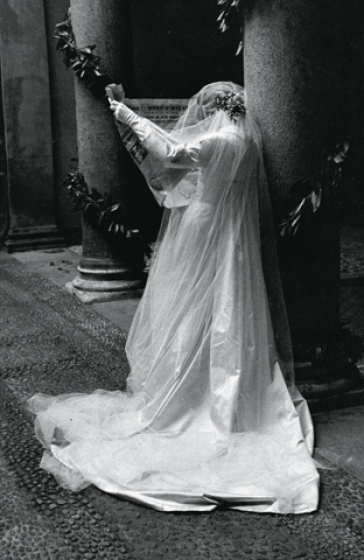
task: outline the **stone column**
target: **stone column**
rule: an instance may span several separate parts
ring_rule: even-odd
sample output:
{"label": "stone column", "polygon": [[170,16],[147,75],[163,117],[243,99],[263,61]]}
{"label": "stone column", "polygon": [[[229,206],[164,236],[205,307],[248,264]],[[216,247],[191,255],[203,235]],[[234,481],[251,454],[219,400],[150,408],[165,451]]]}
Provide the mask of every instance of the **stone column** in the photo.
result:
{"label": "stone column", "polygon": [[[130,164],[129,157],[123,148],[106,99],[96,95],[79,80],[76,80],[76,112],[79,168],[90,188],[94,188],[102,194],[109,193],[114,203],[125,200],[125,191],[128,187],[128,168]],[[101,57],[101,67],[104,72],[111,76],[116,83],[122,83],[129,93],[132,79],[132,50],[129,8],[128,0],[91,0],[71,0],[71,18],[76,41],[79,47],[96,45],[95,53]],[[66,287],[85,302],[104,301],[126,297],[142,287],[143,280],[141,271],[132,269],[123,252],[121,241],[101,232],[83,221],[83,255],[78,267],[79,275]]]}
{"label": "stone column", "polygon": [[[344,139],[345,124],[343,120],[344,86],[342,81],[344,66],[343,45],[347,37],[343,24],[343,11],[350,8],[339,0],[322,0],[315,2],[300,0],[245,0],[245,46],[244,61],[245,83],[250,106],[263,134],[266,166],[276,217],[278,223],[293,207],[289,189],[294,181],[309,173],[320,164],[323,152],[334,148],[336,143]],[[342,372],[339,353],[339,290],[340,286],[339,249],[339,227],[338,208],[335,193],[325,195],[321,210],[303,224],[295,238],[278,241],[283,284],[297,362],[303,362],[298,348],[302,346],[318,349],[316,354],[329,346],[326,363],[315,368],[315,355],[305,361],[312,367],[304,368],[301,382],[308,396],[317,396],[324,385],[329,393],[334,379],[337,386],[348,388],[354,384],[352,380],[337,384]],[[298,366],[298,384],[301,370]]]}
{"label": "stone column", "polygon": [[53,166],[53,153],[51,128],[47,46],[43,2],[39,0],[1,0],[0,37],[0,47],[2,100],[7,176],[1,183],[7,185],[7,196],[2,195],[1,200],[7,200],[7,211],[8,217],[6,247],[9,252],[33,248],[60,246],[64,243],[55,222],[55,204]]}

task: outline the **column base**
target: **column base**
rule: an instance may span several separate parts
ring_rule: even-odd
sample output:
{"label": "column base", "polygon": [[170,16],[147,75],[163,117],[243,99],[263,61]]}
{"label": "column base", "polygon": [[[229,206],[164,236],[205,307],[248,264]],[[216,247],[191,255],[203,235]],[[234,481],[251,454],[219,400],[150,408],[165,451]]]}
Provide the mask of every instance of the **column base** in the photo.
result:
{"label": "column base", "polygon": [[68,292],[74,295],[84,303],[88,304],[102,302],[115,301],[130,298],[140,298],[142,295],[145,282],[141,279],[127,280],[116,280],[108,281],[102,280],[98,281],[92,280],[84,280],[81,276],[77,276],[72,282],[67,283],[65,287]]}
{"label": "column base", "polygon": [[132,269],[125,263],[116,263],[109,259],[94,259],[82,258],[77,269],[79,273],[73,281],[66,284],[66,288],[68,292],[77,296],[83,303],[91,303],[113,301],[129,298],[140,298],[142,294],[146,279],[146,275],[141,271]]}
{"label": "column base", "polygon": [[32,250],[48,249],[60,247],[64,247],[66,243],[57,226],[34,226],[36,227],[22,228],[15,228],[9,232],[4,243],[8,253]]}

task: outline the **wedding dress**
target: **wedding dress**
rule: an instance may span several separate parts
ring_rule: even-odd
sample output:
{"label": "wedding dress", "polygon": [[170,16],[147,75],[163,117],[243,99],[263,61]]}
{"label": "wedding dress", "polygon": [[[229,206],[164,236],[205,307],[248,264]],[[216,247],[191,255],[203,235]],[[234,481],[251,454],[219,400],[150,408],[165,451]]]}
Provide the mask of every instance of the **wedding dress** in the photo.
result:
{"label": "wedding dress", "polygon": [[36,435],[45,448],[41,466],[54,474],[61,485],[74,490],[93,484],[103,490],[164,511],[211,510],[221,504],[239,510],[282,513],[301,513],[316,510],[318,502],[318,475],[311,455],[313,447],[313,428],[307,404],[294,386],[288,331],[275,256],[274,241],[259,135],[248,111],[233,118],[224,110],[208,113],[206,101],[216,98],[216,92],[243,92],[242,88],[229,82],[209,85],[193,98],[172,132],[167,133],[145,119],[138,117],[124,106],[123,118],[138,136],[143,150],[159,170],[149,181],[150,187],[166,208],[148,281],[129,334],[126,349],[131,368],[126,392],[98,390],[91,394],[35,395],[29,400],[29,407],[36,415]]}

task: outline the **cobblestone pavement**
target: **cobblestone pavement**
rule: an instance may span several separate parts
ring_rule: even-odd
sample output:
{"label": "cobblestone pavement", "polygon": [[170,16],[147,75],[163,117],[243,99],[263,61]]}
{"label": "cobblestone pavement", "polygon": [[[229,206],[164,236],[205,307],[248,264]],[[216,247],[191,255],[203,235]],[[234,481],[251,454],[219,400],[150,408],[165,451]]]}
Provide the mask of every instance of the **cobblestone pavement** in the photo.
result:
{"label": "cobblestone pavement", "polygon": [[0,251],[0,556],[0,560],[94,560],[159,560],[205,559],[244,560],[325,560],[364,559],[364,483],[347,472],[323,460],[330,469],[322,470],[321,501],[319,512],[297,516],[262,515],[230,511],[221,509],[211,513],[181,514],[156,512],[145,507],[103,493],[92,486],[75,495],[59,487],[53,478],[38,468],[42,449],[33,436],[32,420],[24,408],[25,400],[37,391],[55,394],[63,392],[90,391],[98,387],[113,390],[122,388],[128,372],[124,354],[125,334],[108,321],[67,294],[58,287],[31,271],[12,257]]}

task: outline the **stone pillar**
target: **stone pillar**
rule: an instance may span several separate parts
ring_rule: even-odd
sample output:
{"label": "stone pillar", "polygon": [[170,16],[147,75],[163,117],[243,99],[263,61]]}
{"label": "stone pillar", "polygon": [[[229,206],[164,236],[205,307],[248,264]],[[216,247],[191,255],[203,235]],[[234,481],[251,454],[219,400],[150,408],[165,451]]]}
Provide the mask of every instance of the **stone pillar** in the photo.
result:
{"label": "stone pillar", "polygon": [[9,252],[31,248],[50,247],[63,245],[64,241],[60,235],[55,220],[55,206],[49,88],[47,47],[43,4],[42,0],[1,0],[0,37],[0,44],[2,99],[7,175],[7,193],[8,217],[6,247]]}
{"label": "stone pillar", "polygon": [[[263,134],[266,166],[277,222],[281,221],[293,207],[289,189],[294,181],[309,173],[320,164],[323,152],[335,147],[336,142],[343,140],[345,124],[343,120],[344,87],[342,78],[344,68],[342,49],[347,36],[342,24],[344,11],[350,8],[339,0],[321,0],[313,3],[302,0],[246,0],[245,4],[245,44],[244,61],[245,83],[250,106]],[[339,249],[339,225],[338,208],[335,193],[325,195],[321,210],[303,224],[295,238],[278,241],[283,284],[292,334],[296,360],[302,362],[299,350],[300,346],[322,349],[329,348],[326,363],[315,368],[315,355],[306,360],[311,367],[304,369],[302,382],[307,395],[313,396],[312,387],[322,384],[326,387],[336,378],[341,376],[339,348],[339,290],[340,286]],[[300,384],[300,368],[296,368]]]}
{"label": "stone pillar", "polygon": [[[79,168],[90,188],[94,188],[102,194],[109,193],[114,203],[125,201],[125,190],[130,188],[128,177],[129,157],[123,148],[106,99],[96,95],[77,78],[76,83],[76,113]],[[96,52],[101,58],[101,69],[112,77],[114,82],[123,84],[129,94],[132,80],[132,42],[128,0],[92,0],[71,0],[71,19],[77,45],[81,47],[96,44]],[[83,222],[83,255],[78,267],[79,275],[66,287],[85,302],[104,301],[126,297],[142,287],[143,279],[141,271],[137,269],[133,270],[124,253],[121,242]]]}

